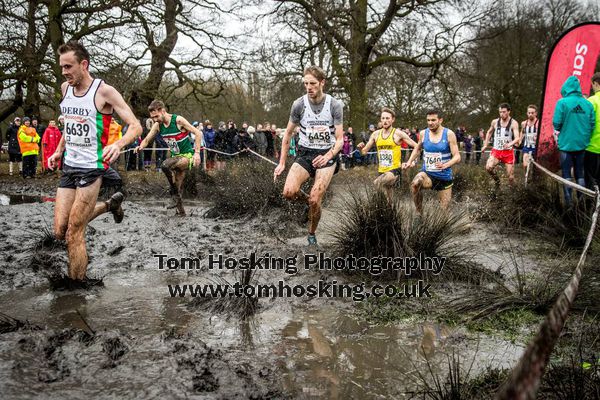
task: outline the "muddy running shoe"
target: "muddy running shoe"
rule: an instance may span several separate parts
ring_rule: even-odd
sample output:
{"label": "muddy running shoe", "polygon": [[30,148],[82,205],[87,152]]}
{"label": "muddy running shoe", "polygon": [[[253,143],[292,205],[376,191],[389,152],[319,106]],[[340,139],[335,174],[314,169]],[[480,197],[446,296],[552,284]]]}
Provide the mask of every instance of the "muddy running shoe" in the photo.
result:
{"label": "muddy running shoe", "polygon": [[311,246],[317,246],[317,239],[315,234],[309,234],[308,237],[308,245]]}
{"label": "muddy running shoe", "polygon": [[120,192],[115,192],[110,198],[110,199],[105,202],[108,208],[108,211],[112,213],[115,223],[121,223],[124,217],[124,212],[121,206],[124,199],[124,195]]}
{"label": "muddy running shoe", "polygon": [[171,201],[166,207],[167,209],[171,209],[179,207],[178,206],[181,202],[181,197],[178,195],[172,195],[171,197]]}

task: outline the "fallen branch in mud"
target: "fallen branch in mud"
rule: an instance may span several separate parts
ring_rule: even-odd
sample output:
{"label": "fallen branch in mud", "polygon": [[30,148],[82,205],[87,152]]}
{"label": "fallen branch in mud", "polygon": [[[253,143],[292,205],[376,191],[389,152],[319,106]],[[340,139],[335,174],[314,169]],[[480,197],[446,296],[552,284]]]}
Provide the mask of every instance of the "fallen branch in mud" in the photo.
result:
{"label": "fallen branch in mud", "polygon": [[4,313],[0,313],[0,334],[12,332],[22,329],[41,330],[42,328],[36,325],[32,325],[29,321],[25,321],[14,318]]}

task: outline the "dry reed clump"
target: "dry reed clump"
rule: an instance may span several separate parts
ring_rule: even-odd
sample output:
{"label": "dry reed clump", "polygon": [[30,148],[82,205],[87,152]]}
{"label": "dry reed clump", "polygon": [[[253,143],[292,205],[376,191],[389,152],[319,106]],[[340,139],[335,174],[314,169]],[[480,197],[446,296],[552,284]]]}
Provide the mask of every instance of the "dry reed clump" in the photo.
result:
{"label": "dry reed clump", "polygon": [[182,187],[183,196],[190,197],[202,197],[209,196],[210,191],[212,191],[216,183],[216,180],[204,170],[200,168],[193,168],[187,172]]}
{"label": "dry reed clump", "polygon": [[577,248],[583,246],[591,223],[591,216],[593,209],[589,201],[582,198],[571,207],[565,207],[561,199],[562,188],[554,181],[545,177],[539,177],[526,187],[520,185],[506,190],[501,190],[493,196],[489,202],[482,209],[482,219],[496,222],[508,228],[529,232],[536,235],[542,235],[557,244]]}
{"label": "dry reed clump", "polygon": [[239,160],[227,164],[227,168],[217,173],[215,177],[216,184],[210,197],[213,202],[214,206],[206,215],[210,217],[234,218],[238,217],[258,214],[267,207],[282,207],[285,203],[281,195],[283,187],[283,179],[273,182],[273,166],[253,160]]}
{"label": "dry reed clump", "polygon": [[476,376],[472,376],[472,369],[474,360],[468,365],[462,363],[459,355],[455,351],[447,355],[446,374],[438,373],[434,372],[437,366],[432,365],[431,361],[426,357],[427,372],[423,373],[415,367],[417,384],[418,388],[408,393],[410,399],[451,400],[480,400],[493,398],[494,395],[509,376],[510,370],[489,367],[483,372]]}
{"label": "dry reed clump", "polygon": [[[488,366],[485,371],[476,376],[471,377],[472,362],[468,367],[461,364],[459,357],[453,352],[452,356],[448,356],[447,370],[446,377],[434,372],[434,368],[427,359],[428,374],[417,373],[418,389],[408,393],[410,399],[455,400],[480,400],[493,398],[510,377],[511,370]],[[578,356],[571,356],[565,361],[552,363],[547,367],[537,392],[537,398],[554,400],[573,399],[600,399],[600,364],[582,363]]]}
{"label": "dry reed clump", "polygon": [[483,165],[461,164],[453,167],[453,180],[452,193],[457,199],[461,199],[469,195],[470,197],[487,194],[493,187],[493,182]]}
{"label": "dry reed clump", "polygon": [[2,334],[16,331],[21,329],[38,330],[43,329],[40,327],[32,324],[28,321],[25,321],[14,318],[4,313],[0,313],[0,334]]}
{"label": "dry reed clump", "polygon": [[[217,218],[233,218],[262,215],[265,211],[273,209],[283,209],[285,218],[302,223],[306,222],[307,212],[307,204],[296,201],[288,201],[282,195],[286,175],[281,176],[277,181],[273,181],[273,166],[259,160],[249,159],[243,159],[228,163],[226,169],[218,172],[215,177],[215,185],[209,194],[209,198],[213,203],[213,208],[206,213],[206,217]],[[310,193],[313,180],[309,179],[300,189],[306,194]],[[331,191],[327,191],[323,199],[323,204],[327,204],[331,198]]]}
{"label": "dry reed clump", "polygon": [[552,306],[570,279],[570,273],[575,266],[572,257],[568,254],[559,259],[549,258],[545,259],[549,266],[542,272],[534,272],[526,273],[517,257],[517,248],[511,248],[509,252],[511,257],[512,270],[506,272],[507,280],[498,280],[475,291],[470,290],[462,296],[449,302],[450,310],[468,321],[487,320],[492,320],[504,313],[511,311],[530,311],[538,315],[544,315]]}
{"label": "dry reed clump", "polygon": [[[243,296],[203,297],[196,297],[190,303],[190,307],[194,307],[212,313],[225,315],[227,318],[234,317],[240,320],[246,320],[256,313],[259,307],[258,298],[256,295],[252,296]],[[257,282],[256,279],[256,270],[246,270],[236,271],[238,280],[242,286],[255,286]],[[214,283],[222,286],[233,287],[234,283],[230,282],[226,279],[220,276],[216,278]]]}
{"label": "dry reed clump", "polygon": [[[453,277],[457,279],[472,280],[476,277],[486,276],[483,280],[494,279],[493,273],[476,265],[465,258],[466,251],[460,243],[460,236],[469,229],[470,224],[464,212],[445,211],[440,208],[437,203],[425,204],[423,215],[419,217],[411,203],[398,197],[393,197],[390,203],[383,193],[370,187],[366,187],[361,191],[350,192],[344,201],[338,218],[330,230],[334,240],[333,253],[343,256],[350,254],[355,256],[368,258],[379,257],[444,257]],[[389,270],[378,276],[382,279],[398,279],[398,272]],[[422,276],[417,273],[413,278]]]}

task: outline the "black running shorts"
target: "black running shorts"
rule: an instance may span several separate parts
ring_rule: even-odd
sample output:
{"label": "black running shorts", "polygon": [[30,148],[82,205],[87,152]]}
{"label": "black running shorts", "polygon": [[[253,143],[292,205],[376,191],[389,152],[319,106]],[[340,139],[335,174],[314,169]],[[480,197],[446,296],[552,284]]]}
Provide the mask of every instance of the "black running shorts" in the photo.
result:
{"label": "black running shorts", "polygon": [[108,169],[91,169],[77,168],[66,165],[64,165],[63,171],[59,183],[59,188],[63,188],[74,189],[88,186],[95,182],[98,178],[102,177],[102,187],[117,187],[122,185],[122,181],[117,171],[109,167]]}
{"label": "black running shorts", "polygon": [[[299,147],[298,154],[296,158],[295,163],[297,163],[308,172],[311,177],[314,178],[316,173],[316,169],[312,163],[315,158],[320,155],[323,155],[330,151],[330,149],[319,150]],[[340,167],[339,155],[328,161],[328,163],[324,166],[317,169],[330,167],[335,164],[335,170],[334,174],[338,172]]]}
{"label": "black running shorts", "polygon": [[442,180],[431,176],[431,175],[427,174],[430,179],[431,179],[432,183],[432,189],[437,191],[441,191],[446,190],[452,187],[453,185],[453,180]]}

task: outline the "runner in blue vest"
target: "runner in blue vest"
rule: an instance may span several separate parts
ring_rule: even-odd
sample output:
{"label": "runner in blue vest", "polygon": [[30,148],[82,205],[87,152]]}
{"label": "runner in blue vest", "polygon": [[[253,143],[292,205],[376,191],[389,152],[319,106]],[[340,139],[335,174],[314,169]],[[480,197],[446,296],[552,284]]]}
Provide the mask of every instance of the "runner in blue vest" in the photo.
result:
{"label": "runner in blue vest", "polygon": [[408,161],[401,167],[405,169],[414,166],[422,148],[424,154],[422,171],[417,174],[411,184],[411,190],[417,212],[422,215],[422,205],[423,197],[421,189],[432,189],[438,191],[441,207],[446,210],[451,199],[451,190],[453,182],[452,166],[456,164],[461,160],[456,137],[454,132],[442,126],[443,118],[442,114],[436,110],[429,110],[427,114],[427,122],[428,128],[421,132],[419,142],[413,151]]}

